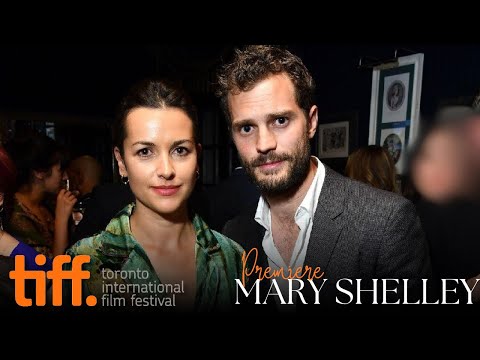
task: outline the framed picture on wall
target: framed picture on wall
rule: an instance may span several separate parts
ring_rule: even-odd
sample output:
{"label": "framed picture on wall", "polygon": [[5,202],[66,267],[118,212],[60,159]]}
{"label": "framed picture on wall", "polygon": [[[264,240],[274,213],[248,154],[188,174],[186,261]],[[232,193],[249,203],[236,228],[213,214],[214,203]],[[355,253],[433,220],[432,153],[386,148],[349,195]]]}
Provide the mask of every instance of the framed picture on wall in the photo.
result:
{"label": "framed picture on wall", "polygon": [[347,158],[350,153],[354,150],[357,145],[357,132],[358,112],[345,112],[341,113],[337,113],[320,116],[321,123],[318,124],[317,132],[318,136],[318,157],[323,159],[330,158]]}
{"label": "framed picture on wall", "polygon": [[335,158],[348,157],[349,151],[349,121],[341,121],[332,123],[320,124],[318,125],[319,137],[319,158]]}
{"label": "framed picture on wall", "polygon": [[405,173],[406,155],[407,148],[413,143],[418,135],[423,66],[423,53],[398,58],[395,63],[379,65],[373,69],[369,135],[369,144],[381,145],[389,151],[395,163],[398,175]]}

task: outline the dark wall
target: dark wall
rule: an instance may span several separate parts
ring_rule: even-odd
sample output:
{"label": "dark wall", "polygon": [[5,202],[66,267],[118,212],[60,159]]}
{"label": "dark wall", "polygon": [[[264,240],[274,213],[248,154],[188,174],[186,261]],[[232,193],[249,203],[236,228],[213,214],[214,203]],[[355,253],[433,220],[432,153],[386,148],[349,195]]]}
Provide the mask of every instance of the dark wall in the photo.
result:
{"label": "dark wall", "polygon": [[[74,114],[102,118],[108,123],[113,117],[115,109],[121,97],[132,83],[147,76],[165,76],[181,79],[192,94],[202,113],[219,112],[218,103],[212,93],[215,71],[222,59],[232,53],[232,45],[209,45],[105,44],[31,45],[21,44],[17,45],[0,45],[0,110]],[[480,87],[480,46],[473,44],[365,44],[294,44],[287,46],[300,56],[311,71],[317,83],[317,97],[321,122],[335,114],[344,113],[354,113],[358,115],[355,146],[367,145],[368,138],[372,69],[358,69],[360,57],[376,58],[380,60],[393,59],[395,49],[409,49],[414,53],[423,52],[424,56],[421,114],[425,121],[429,122],[440,104],[455,101],[469,101]],[[220,121],[218,125],[219,159],[218,174],[220,178],[228,176],[229,172],[224,170],[233,162],[224,156],[230,149],[226,127]],[[87,129],[68,135],[68,121],[63,124],[61,133],[73,144],[82,144],[82,138],[89,134]],[[338,170],[343,170],[344,160],[331,160]],[[97,126],[102,132],[98,139],[106,134],[104,126]],[[405,51],[399,51],[399,56],[410,55]]]}
{"label": "dark wall", "polygon": [[[347,113],[358,113],[358,125],[355,142],[359,146],[368,145],[368,139],[372,77],[372,68],[359,68],[360,57],[364,59],[363,64],[370,61],[374,58],[381,61],[395,58],[395,50],[399,49],[398,56],[405,56],[414,53],[424,53],[423,77],[421,101],[421,117],[423,123],[430,123],[439,107],[446,104],[465,103],[470,104],[480,87],[480,45],[395,44],[389,45],[385,44],[375,45],[341,44],[337,45],[310,44],[306,45],[293,45],[289,47],[302,58],[316,80],[320,122],[326,122],[332,115]],[[337,170],[342,171],[346,163],[346,159],[325,159],[325,162]]]}
{"label": "dark wall", "polygon": [[[421,115],[429,122],[440,105],[454,101],[471,100],[480,88],[480,45],[436,45],[408,44],[388,45],[345,45],[294,45],[290,47],[304,59],[305,64],[310,68],[317,83],[317,97],[320,110],[320,116],[340,112],[359,111],[359,137],[360,145],[366,144],[368,140],[368,125],[369,121],[372,69],[358,69],[360,57],[372,57],[382,60],[392,59],[396,49],[404,48],[409,49],[416,53],[424,53],[424,60],[421,105]],[[409,55],[409,53],[399,51],[399,56]]]}

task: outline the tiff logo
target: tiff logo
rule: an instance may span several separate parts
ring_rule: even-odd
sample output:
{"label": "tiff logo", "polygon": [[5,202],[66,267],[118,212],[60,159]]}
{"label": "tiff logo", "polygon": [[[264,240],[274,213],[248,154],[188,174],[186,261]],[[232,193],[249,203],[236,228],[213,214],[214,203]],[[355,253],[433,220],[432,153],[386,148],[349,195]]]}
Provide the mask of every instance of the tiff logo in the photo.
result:
{"label": "tiff logo", "polygon": [[[47,290],[46,281],[47,278],[52,280],[52,306],[62,306],[62,289],[64,280],[71,280],[72,284],[72,306],[78,306],[82,305],[82,280],[90,278],[90,272],[86,270],[82,270],[82,264],[90,262],[90,256],[86,255],[81,255],[75,256],[72,262],[72,268],[70,271],[62,269],[63,264],[70,263],[72,257],[68,255],[59,255],[54,258],[52,269],[46,272],[39,270],[25,270],[25,258],[22,254],[15,256],[15,270],[10,271],[9,275],[15,282],[15,300],[18,305],[24,307],[32,306],[32,299],[27,299],[25,292],[25,280],[30,279],[35,280],[35,284],[36,300],[35,305],[40,306],[45,306],[46,302],[46,294]],[[46,257],[40,253],[34,260],[40,267],[46,263]],[[97,300],[95,296],[91,295],[86,298],[86,304],[89,306],[96,306]]]}

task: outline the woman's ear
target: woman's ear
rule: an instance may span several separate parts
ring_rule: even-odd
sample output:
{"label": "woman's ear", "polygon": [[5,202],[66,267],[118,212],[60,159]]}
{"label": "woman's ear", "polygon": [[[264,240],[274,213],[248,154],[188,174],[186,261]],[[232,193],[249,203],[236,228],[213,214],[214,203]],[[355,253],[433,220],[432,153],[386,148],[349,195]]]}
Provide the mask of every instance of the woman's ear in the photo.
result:
{"label": "woman's ear", "polygon": [[118,147],[114,147],[114,155],[117,161],[119,169],[119,175],[123,177],[124,176],[128,176],[128,173],[125,165],[122,156]]}
{"label": "woman's ear", "polygon": [[196,144],[197,158],[200,158],[202,150],[202,145],[199,143]]}
{"label": "woman's ear", "polygon": [[41,180],[45,179],[46,175],[46,172],[44,171],[39,171],[33,170],[33,176],[35,180]]}

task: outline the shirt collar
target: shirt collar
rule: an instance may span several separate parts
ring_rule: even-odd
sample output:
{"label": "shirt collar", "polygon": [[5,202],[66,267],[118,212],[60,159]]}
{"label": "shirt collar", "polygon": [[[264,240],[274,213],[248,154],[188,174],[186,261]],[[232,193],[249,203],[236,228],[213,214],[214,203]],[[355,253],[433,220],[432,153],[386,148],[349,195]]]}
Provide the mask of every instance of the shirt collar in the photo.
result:
{"label": "shirt collar", "polygon": [[[325,167],[317,157],[311,155],[311,158],[315,161],[317,168],[315,176],[305,196],[295,214],[295,219],[301,208],[307,212],[309,216],[313,218],[317,205],[322,186],[325,176]],[[271,224],[270,209],[268,203],[263,196],[260,196],[255,215],[255,221],[268,230],[271,228]]]}
{"label": "shirt collar", "polygon": [[302,202],[297,210],[295,214],[295,219],[302,209],[306,211],[311,219],[314,216],[318,202],[318,200],[321,190],[325,173],[324,166],[316,156],[312,156],[313,161],[317,164],[317,169],[313,180]]}

